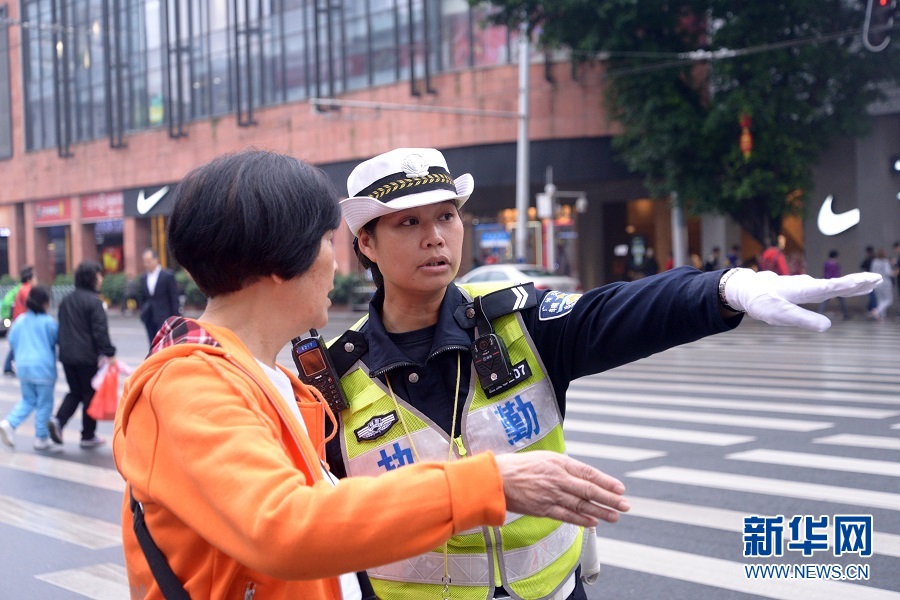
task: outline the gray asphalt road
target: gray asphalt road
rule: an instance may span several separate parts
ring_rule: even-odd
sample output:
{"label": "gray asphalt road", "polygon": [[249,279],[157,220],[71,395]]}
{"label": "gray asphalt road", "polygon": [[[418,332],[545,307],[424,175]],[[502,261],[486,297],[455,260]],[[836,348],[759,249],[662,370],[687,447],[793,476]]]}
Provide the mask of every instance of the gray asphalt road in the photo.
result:
{"label": "gray asphalt road", "polygon": [[[838,323],[823,335],[746,323],[736,331],[671,350],[614,371],[575,382],[569,390],[566,429],[571,454],[625,480],[634,510],[617,524],[601,526],[598,548],[603,569],[597,585],[588,589],[590,599],[830,599],[900,600],[900,371],[897,367],[900,322],[877,324],[860,319]],[[32,422],[20,426],[16,453],[0,447],[0,538],[3,558],[0,597],[57,600],[128,598],[117,523],[123,485],[115,471],[108,446],[85,452],[77,447],[77,421],[67,429],[71,439],[62,455],[42,456],[31,450]],[[147,339],[137,318],[111,315],[111,332],[125,362],[136,365],[147,351]],[[0,415],[8,412],[19,395],[16,379],[0,379]],[[362,314],[336,312],[322,334],[331,338]],[[784,519],[760,533],[748,518],[776,519]],[[784,572],[748,572],[749,568],[788,565]],[[67,387],[62,376],[56,388],[58,404]],[[782,548],[782,556],[759,556],[765,549]],[[111,423],[101,423],[100,434],[109,436]],[[811,556],[803,556],[803,540],[807,540]],[[289,365],[287,348],[278,356]],[[780,531],[783,546],[773,540]]]}

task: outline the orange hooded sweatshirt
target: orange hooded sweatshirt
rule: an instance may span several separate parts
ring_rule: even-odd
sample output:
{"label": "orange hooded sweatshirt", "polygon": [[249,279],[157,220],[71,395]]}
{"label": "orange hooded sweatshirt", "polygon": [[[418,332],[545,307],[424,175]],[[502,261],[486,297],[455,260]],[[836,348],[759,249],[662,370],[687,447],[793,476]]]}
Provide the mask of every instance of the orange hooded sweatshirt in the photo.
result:
{"label": "orange hooded sweatshirt", "polygon": [[[257,362],[231,330],[180,318],[167,322],[174,330],[126,381],[114,428],[113,450],[116,466],[143,507],[148,530],[191,598],[230,599],[253,597],[270,599],[341,600],[337,576],[432,551],[453,535],[480,525],[500,526],[506,516],[502,482],[494,457],[488,453],[449,463],[420,463],[376,477],[347,478],[334,486],[324,479],[320,462],[324,449],[325,402],[286,369],[309,434],[305,432]],[[134,534],[127,490],[122,507],[123,544],[132,599],[156,600],[162,597]],[[192,327],[191,338],[178,334]]]}

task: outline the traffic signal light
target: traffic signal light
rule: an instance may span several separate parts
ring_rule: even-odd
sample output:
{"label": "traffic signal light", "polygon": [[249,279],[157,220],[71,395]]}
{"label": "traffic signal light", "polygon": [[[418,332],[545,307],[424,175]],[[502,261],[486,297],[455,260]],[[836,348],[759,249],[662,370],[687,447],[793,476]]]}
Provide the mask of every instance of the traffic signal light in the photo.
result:
{"label": "traffic signal light", "polygon": [[866,14],[863,29],[863,43],[869,51],[877,52],[884,49],[890,41],[890,29],[892,28],[897,7],[897,0],[867,0]]}

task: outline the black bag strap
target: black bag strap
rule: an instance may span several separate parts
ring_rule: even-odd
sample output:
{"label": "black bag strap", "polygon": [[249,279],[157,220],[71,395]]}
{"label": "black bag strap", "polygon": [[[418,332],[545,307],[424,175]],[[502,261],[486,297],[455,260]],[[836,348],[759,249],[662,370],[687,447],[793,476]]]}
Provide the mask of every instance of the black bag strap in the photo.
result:
{"label": "black bag strap", "polygon": [[[146,525],[142,505],[135,500],[130,485],[129,487],[130,505],[133,515],[133,526],[139,543],[150,567],[152,573],[166,600],[190,600],[190,597],[168,564],[165,557],[152,538]],[[365,570],[356,573],[361,590],[363,600],[378,600]]]}
{"label": "black bag strap", "polygon": [[361,571],[356,573],[357,579],[360,586],[361,594],[363,600],[378,600],[366,571]]}
{"label": "black bag strap", "polygon": [[129,487],[130,505],[133,515],[133,526],[138,541],[150,567],[152,573],[166,600],[191,600],[189,595],[168,564],[165,557],[154,541],[145,523],[143,508],[141,504],[135,500],[130,485]]}

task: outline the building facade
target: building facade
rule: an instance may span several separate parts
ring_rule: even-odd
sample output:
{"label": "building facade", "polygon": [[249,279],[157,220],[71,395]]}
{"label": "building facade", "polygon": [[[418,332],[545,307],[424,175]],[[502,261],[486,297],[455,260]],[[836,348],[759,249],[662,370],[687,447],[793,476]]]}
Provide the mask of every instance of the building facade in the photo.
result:
{"label": "building facade", "polygon": [[[467,249],[463,269],[492,255],[501,260],[513,258],[518,120],[518,32],[489,23],[487,13],[461,0],[282,0],[22,0],[0,4],[0,250],[0,271],[16,275],[23,264],[34,264],[39,281],[49,281],[86,259],[101,260],[107,270],[135,275],[141,270],[140,254],[146,247],[157,249],[166,263],[165,224],[174,187],[188,170],[222,153],[253,147],[287,153],[322,167],[343,191],[348,173],[359,161],[396,147],[436,147],[443,151],[454,174],[472,173],[476,191],[465,210]],[[627,171],[609,144],[617,129],[604,111],[602,67],[573,68],[565,58],[531,52],[529,65],[528,262],[548,263],[579,276],[587,288],[626,276],[627,260],[621,249],[654,246],[661,265],[672,245],[671,214],[667,202],[647,200],[639,175]],[[688,219],[688,250],[703,256],[713,246],[741,242],[736,227],[718,219]],[[538,213],[535,198],[550,179],[562,194],[551,218]],[[349,232],[342,227],[337,244],[341,272],[356,269]],[[894,137],[876,151],[900,153]],[[896,126],[898,112],[883,116]],[[885,218],[874,208],[866,218]]]}

